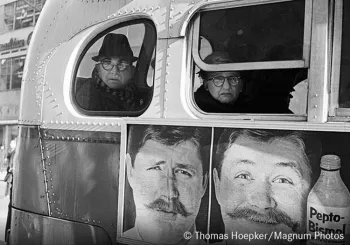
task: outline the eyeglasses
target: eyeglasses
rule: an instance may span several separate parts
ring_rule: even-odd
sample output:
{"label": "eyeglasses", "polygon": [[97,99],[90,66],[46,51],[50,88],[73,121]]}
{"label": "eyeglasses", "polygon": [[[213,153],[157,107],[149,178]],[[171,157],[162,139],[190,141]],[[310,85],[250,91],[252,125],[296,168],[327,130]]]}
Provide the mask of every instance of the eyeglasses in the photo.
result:
{"label": "eyeglasses", "polygon": [[103,69],[107,71],[111,71],[115,65],[119,71],[123,71],[127,69],[127,68],[131,65],[125,62],[121,62],[116,64],[112,64],[110,60],[103,60],[99,63],[102,65]]}
{"label": "eyeglasses", "polygon": [[222,87],[226,79],[228,79],[227,80],[231,86],[235,86],[239,84],[242,80],[241,77],[236,76],[232,76],[228,77],[218,76],[219,77],[214,77],[207,80],[211,80],[216,87]]}

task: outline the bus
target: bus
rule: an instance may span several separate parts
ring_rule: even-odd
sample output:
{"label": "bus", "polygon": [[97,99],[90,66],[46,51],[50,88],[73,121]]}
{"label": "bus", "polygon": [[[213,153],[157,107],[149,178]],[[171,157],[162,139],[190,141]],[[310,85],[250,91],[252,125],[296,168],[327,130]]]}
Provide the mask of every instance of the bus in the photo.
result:
{"label": "bus", "polygon": [[[283,244],[291,241],[303,244],[310,239],[324,239],[341,245],[349,234],[350,140],[350,44],[350,2],[343,0],[47,0],[32,36],[23,73],[18,134],[12,192],[10,225],[6,232],[8,244],[225,244],[250,242],[254,244]],[[320,192],[316,187],[324,183],[316,180],[328,177],[330,184]],[[320,198],[318,203],[308,198],[313,187]],[[218,62],[213,54],[226,57],[226,61]],[[219,107],[206,108],[208,100]]]}

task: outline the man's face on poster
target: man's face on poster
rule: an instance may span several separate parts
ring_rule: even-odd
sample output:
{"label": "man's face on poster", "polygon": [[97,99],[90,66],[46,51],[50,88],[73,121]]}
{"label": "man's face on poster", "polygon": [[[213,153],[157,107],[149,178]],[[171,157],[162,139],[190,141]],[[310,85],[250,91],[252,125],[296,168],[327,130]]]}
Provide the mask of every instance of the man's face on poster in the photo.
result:
{"label": "man's face on poster", "polygon": [[128,179],[133,191],[134,198],[136,209],[136,220],[146,225],[157,233],[159,237],[163,237],[162,241],[167,242],[163,239],[168,239],[174,243],[173,237],[183,239],[183,233],[192,229],[200,207],[201,199],[204,195],[207,183],[207,174],[203,174],[202,162],[196,145],[190,141],[186,141],[172,146],[168,146],[153,140],[147,140],[136,155],[133,167],[129,162],[128,167]]}
{"label": "man's face on poster", "polygon": [[306,201],[310,186],[310,177],[304,177],[307,167],[302,159],[302,154],[299,148],[291,142],[282,138],[275,139],[271,142],[259,142],[249,137],[241,136],[226,150],[222,163],[221,176],[219,176],[217,170],[214,168],[214,181],[217,199],[220,205],[226,232],[235,231],[242,233],[258,232],[268,234],[272,231],[281,231],[285,233],[301,232],[305,226],[304,221],[306,206]]}

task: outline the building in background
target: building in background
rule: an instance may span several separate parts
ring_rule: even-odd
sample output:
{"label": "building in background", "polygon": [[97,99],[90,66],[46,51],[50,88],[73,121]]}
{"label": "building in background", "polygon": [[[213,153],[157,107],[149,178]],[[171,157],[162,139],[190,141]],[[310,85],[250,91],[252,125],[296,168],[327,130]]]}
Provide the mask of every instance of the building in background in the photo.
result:
{"label": "building in background", "polygon": [[46,0],[0,0],[0,170],[7,169],[4,165],[4,158],[9,149],[9,145],[11,140],[17,137],[17,127],[19,112],[21,82],[23,74],[23,70],[28,47],[34,28],[44,4]]}

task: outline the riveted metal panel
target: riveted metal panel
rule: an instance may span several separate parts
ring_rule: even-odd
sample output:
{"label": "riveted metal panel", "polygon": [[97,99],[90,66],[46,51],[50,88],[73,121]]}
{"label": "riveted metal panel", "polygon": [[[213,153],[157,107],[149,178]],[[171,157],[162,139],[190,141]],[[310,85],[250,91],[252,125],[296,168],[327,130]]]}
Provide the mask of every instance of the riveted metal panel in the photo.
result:
{"label": "riveted metal panel", "polygon": [[185,97],[185,83],[190,82],[186,76],[186,45],[185,38],[175,38],[173,39],[169,39],[168,48],[167,52],[168,56],[166,66],[165,86],[164,95],[164,118],[182,118],[187,119],[191,118],[192,113],[189,111],[187,103]]}
{"label": "riveted metal panel", "polygon": [[15,156],[14,167],[13,190],[13,206],[20,209],[46,215],[49,214],[45,185],[44,174],[44,167],[43,165],[39,139],[39,131],[37,127],[24,127],[20,126],[17,142],[17,151]]}
{"label": "riveted metal panel", "polygon": [[52,56],[57,50],[60,45],[68,40],[77,33],[91,25],[106,20],[113,13],[130,2],[130,0],[110,1],[79,1],[57,0],[47,1],[45,5],[33,34],[30,46],[28,50],[24,72],[21,95],[24,99],[21,103],[20,118],[19,122],[27,124],[40,124],[42,109],[41,109],[45,80],[44,82],[45,67]]}
{"label": "riveted metal panel", "polygon": [[37,245],[60,244],[70,244],[83,245],[102,244],[104,245],[113,244],[111,237],[107,233],[107,232],[100,227],[81,223],[62,220],[18,210],[14,209],[11,222],[11,231],[10,244],[14,245],[23,244],[29,245],[33,244]]}
{"label": "riveted metal panel", "polygon": [[45,165],[47,169],[45,177],[47,184],[49,205],[51,210],[50,216],[62,219],[70,220],[99,226],[106,230],[111,236],[115,236],[117,213],[118,179],[120,152],[120,133],[98,132],[70,131],[66,130],[52,130],[44,129],[42,131]]}
{"label": "riveted metal panel", "polygon": [[[36,27],[28,53],[24,76],[19,124],[27,124],[42,125],[46,127],[72,130],[80,128],[79,123],[86,122],[99,126],[99,130],[108,131],[121,130],[114,125],[120,125],[121,121],[109,118],[94,118],[81,115],[75,110],[70,97],[70,92],[75,66],[81,51],[93,36],[110,26],[129,20],[143,18],[149,18],[155,23],[161,48],[161,39],[168,36],[170,1],[153,0],[143,1],[93,1],[48,1]],[[158,117],[159,113],[152,116]],[[148,112],[147,117],[152,115]]]}
{"label": "riveted metal panel", "polygon": [[152,101],[148,109],[144,114],[139,117],[143,118],[159,118],[163,117],[164,103],[164,84],[167,83],[166,77],[166,64],[168,57],[168,39],[159,39],[157,43],[156,54],[155,68],[154,75],[154,89]]}
{"label": "riveted metal panel", "polygon": [[168,38],[169,16],[169,10],[170,0],[134,0],[129,4],[125,6],[110,16],[109,17],[111,18],[123,16],[143,13],[149,15],[154,22],[157,28],[157,32],[158,38]]}
{"label": "riveted metal panel", "polygon": [[184,36],[184,32],[181,32],[182,29],[185,21],[187,21],[189,16],[192,16],[193,12],[193,10],[197,5],[200,2],[207,2],[207,0],[206,1],[198,0],[171,0],[169,22],[169,37],[175,37]]}

